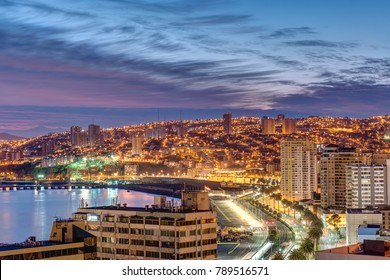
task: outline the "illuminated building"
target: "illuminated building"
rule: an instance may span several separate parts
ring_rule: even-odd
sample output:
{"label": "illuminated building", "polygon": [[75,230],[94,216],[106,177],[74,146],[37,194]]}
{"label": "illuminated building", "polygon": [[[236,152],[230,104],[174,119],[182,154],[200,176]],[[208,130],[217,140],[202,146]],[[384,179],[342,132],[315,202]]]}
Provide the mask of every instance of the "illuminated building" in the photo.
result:
{"label": "illuminated building", "polygon": [[142,155],[143,142],[144,138],[142,136],[138,135],[137,135],[132,137],[132,155]]}
{"label": "illuminated building", "polygon": [[79,126],[72,126],[71,129],[71,136],[70,134],[71,139],[71,143],[72,147],[82,146],[81,141],[81,134],[82,128]]}
{"label": "illuminated building", "polygon": [[93,235],[85,231],[85,223],[81,221],[67,220],[56,220],[53,224],[50,236],[50,240],[44,241],[36,241],[34,236],[23,242],[12,244],[4,244],[0,245],[0,260],[35,260],[39,259],[60,260],[91,260],[96,259],[96,242],[97,238]]}
{"label": "illuminated building", "polygon": [[276,121],[277,119],[277,124],[280,124],[278,125],[282,124],[283,120],[285,119],[285,115],[283,114],[278,114],[277,117]]}
{"label": "illuminated building", "polygon": [[152,128],[149,128],[145,129],[145,137],[148,138],[158,139],[162,139],[166,137],[166,128],[164,127],[156,127]]}
{"label": "illuminated building", "polygon": [[231,134],[232,132],[232,114],[233,113],[229,112],[223,115],[223,126],[225,134]]}
{"label": "illuminated building", "polygon": [[283,119],[282,122],[282,134],[292,134],[297,132],[297,120],[295,119]]}
{"label": "illuminated building", "polygon": [[217,230],[216,211],[210,210],[208,192],[184,192],[182,196],[182,206],[177,205],[172,201],[166,201],[165,197],[155,197],[155,204],[150,206],[146,205],[145,208],[129,207],[125,204],[116,206],[81,208],[72,216],[76,219],[85,221],[88,231],[98,238],[98,259],[169,259],[173,260],[192,259],[216,259],[216,247]]}
{"label": "illuminated building", "polygon": [[99,125],[91,124],[88,127],[88,142],[89,146],[93,147],[94,146],[97,144],[100,144],[101,140],[100,126]]}
{"label": "illuminated building", "polygon": [[344,208],[346,207],[346,165],[361,164],[363,161],[362,156],[357,153],[354,148],[343,148],[336,145],[327,145],[325,148],[320,158],[320,176],[321,198],[321,205],[323,208],[332,207],[330,206]]}
{"label": "illuminated building", "polygon": [[276,133],[275,120],[276,119],[267,118],[263,118],[261,122],[262,124],[262,134],[265,135],[271,135]]}
{"label": "illuminated building", "polygon": [[389,176],[390,166],[376,165],[348,165],[346,168],[346,204],[347,208],[364,208],[368,206],[374,206],[388,204],[389,188],[388,180],[390,180]]}
{"label": "illuminated building", "polygon": [[311,198],[312,193],[316,190],[317,183],[316,162],[316,149],[313,143],[306,139],[296,140],[291,139],[287,140],[281,141],[280,147],[281,151],[281,194],[286,200],[297,201]]}
{"label": "illuminated building", "polygon": [[43,143],[42,148],[42,156],[47,156],[55,152],[55,145],[54,141],[50,140],[45,143]]}

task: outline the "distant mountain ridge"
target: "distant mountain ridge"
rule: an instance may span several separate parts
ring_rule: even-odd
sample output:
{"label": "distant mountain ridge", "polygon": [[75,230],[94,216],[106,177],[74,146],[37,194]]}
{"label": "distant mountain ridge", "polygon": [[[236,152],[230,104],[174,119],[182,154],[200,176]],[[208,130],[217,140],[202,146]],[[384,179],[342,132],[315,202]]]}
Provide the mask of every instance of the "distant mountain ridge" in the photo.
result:
{"label": "distant mountain ridge", "polygon": [[19,140],[24,139],[23,137],[12,135],[8,133],[0,133],[0,140],[4,140],[8,141],[13,140]]}
{"label": "distant mountain ridge", "polygon": [[15,136],[18,137],[22,137],[19,139],[41,136],[49,134],[51,132],[60,133],[66,131],[60,128],[50,128],[43,126],[38,126],[27,130],[12,130],[14,131],[8,130],[3,130],[5,134],[6,133],[11,135],[15,134],[20,135],[22,136]]}

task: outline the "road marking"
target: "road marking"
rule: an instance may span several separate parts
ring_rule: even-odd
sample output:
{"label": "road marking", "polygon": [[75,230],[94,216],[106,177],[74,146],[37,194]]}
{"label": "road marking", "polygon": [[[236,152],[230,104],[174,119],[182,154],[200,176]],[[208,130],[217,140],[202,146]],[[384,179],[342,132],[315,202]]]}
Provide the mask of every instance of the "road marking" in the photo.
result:
{"label": "road marking", "polygon": [[228,254],[230,254],[234,252],[240,245],[240,243],[237,243],[237,245],[229,251],[228,250]]}
{"label": "road marking", "polygon": [[226,214],[216,205],[215,204],[216,207],[219,211],[225,218],[226,219],[230,222],[231,222],[230,218],[226,216]]}

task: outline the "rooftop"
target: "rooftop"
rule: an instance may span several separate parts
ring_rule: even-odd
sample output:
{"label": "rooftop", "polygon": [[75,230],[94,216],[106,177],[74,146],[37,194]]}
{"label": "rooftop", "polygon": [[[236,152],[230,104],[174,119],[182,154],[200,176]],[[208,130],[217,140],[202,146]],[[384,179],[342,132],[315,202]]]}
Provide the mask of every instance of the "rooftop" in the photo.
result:
{"label": "rooftop", "polygon": [[170,213],[188,213],[205,212],[209,212],[213,210],[200,210],[189,208],[179,207],[175,208],[177,207],[167,208],[169,207],[162,208],[154,207],[154,208],[150,206],[148,208],[144,207],[132,207],[124,206],[120,205],[122,206],[102,206],[83,208],[78,208],[79,211],[74,214],[78,214],[81,213],[82,209],[101,210],[109,210],[124,211],[143,212],[147,212],[151,213],[155,212]]}
{"label": "rooftop", "polygon": [[371,210],[362,208],[358,208],[354,209],[355,208],[349,208],[345,211],[347,211],[347,214],[381,214],[380,211],[376,210]]}

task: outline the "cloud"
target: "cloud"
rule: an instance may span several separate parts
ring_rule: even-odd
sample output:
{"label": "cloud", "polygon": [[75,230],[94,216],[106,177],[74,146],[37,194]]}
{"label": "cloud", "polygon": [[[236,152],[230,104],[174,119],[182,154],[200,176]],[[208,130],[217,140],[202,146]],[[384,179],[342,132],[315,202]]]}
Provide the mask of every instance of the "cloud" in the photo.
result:
{"label": "cloud", "polygon": [[308,35],[314,34],[318,34],[312,28],[308,27],[298,27],[294,28],[284,28],[276,30],[269,34],[264,36],[260,36],[260,38],[267,39],[281,39],[295,37],[301,35],[305,35],[310,34]]}
{"label": "cloud", "polygon": [[357,47],[357,43],[347,42],[336,42],[321,40],[299,40],[295,41],[288,41],[283,43],[288,46],[299,47],[315,47],[334,48],[353,48]]}

